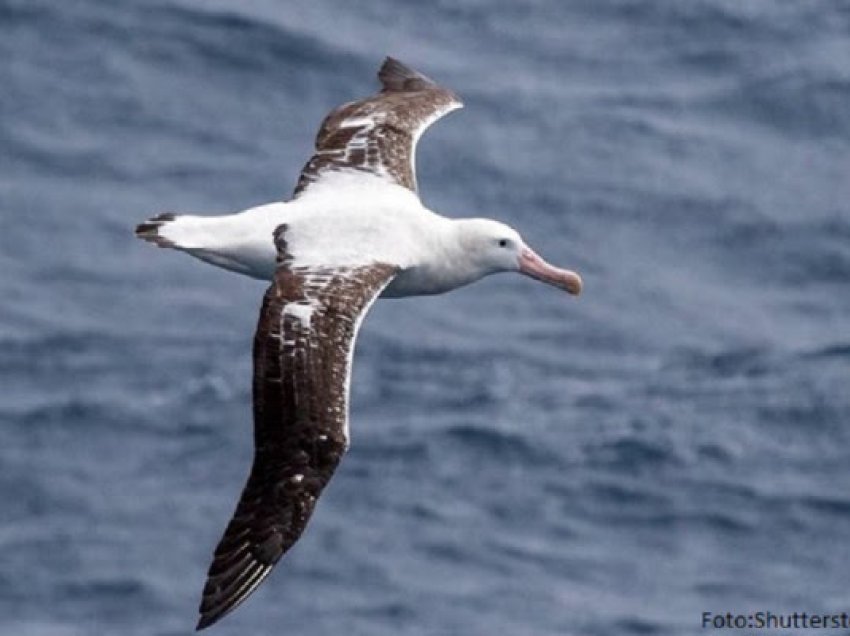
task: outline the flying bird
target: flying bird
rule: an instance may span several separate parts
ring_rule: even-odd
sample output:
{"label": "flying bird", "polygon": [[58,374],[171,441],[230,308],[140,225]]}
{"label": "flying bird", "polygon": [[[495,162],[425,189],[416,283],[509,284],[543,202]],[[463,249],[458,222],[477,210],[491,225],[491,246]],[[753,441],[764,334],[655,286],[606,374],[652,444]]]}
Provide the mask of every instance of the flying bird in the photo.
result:
{"label": "flying bird", "polygon": [[415,151],[419,137],[434,121],[463,106],[456,94],[389,56],[378,71],[381,90],[372,96],[337,107],[322,121],[316,140],[314,153],[303,169],[291,200],[262,205],[232,215],[209,217],[163,213],[137,226],[135,235],[152,244],[185,252],[208,263],[272,283],[264,295],[253,346],[253,403],[255,454],[250,474],[232,518],[214,552],[200,606],[199,630],[212,625],[249,597],[303,532],[319,497],[349,445],[349,386],[355,339],[362,320],[376,298],[440,294],[498,272],[518,272],[578,295],[582,281],[577,273],[550,265],[532,250],[513,228],[490,219],[450,219],[425,208],[416,192]]}

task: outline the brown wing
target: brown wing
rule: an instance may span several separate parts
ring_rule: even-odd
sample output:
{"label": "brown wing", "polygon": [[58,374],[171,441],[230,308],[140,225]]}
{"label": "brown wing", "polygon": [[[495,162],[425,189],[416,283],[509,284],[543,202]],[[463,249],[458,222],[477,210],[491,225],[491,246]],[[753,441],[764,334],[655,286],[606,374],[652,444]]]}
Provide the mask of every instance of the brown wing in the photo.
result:
{"label": "brown wing", "polygon": [[302,170],[294,195],[298,196],[330,171],[343,170],[360,171],[373,174],[416,192],[415,159],[415,147],[419,137],[425,129],[442,116],[462,106],[462,102],[453,92],[439,86],[428,78],[389,56],[379,71],[378,76],[383,89],[373,97],[345,104],[332,111],[324,120],[316,137],[315,153]]}
{"label": "brown wing", "polygon": [[348,446],[347,413],[349,366],[359,323],[373,301],[395,274],[396,267],[384,264],[334,269],[304,269],[283,264],[265,295],[254,342],[254,383],[255,456],[251,472],[235,512],[216,550],[201,601],[198,630],[211,625],[233,609],[257,588],[285,552],[296,542],[307,524],[319,496]]}

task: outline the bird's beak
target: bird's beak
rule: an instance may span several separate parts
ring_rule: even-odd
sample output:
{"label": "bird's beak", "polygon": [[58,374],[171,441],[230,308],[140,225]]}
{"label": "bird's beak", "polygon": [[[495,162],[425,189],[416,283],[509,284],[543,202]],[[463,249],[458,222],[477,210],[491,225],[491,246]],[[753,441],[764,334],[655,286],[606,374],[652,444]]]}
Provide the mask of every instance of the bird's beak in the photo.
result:
{"label": "bird's beak", "polygon": [[519,260],[519,271],[526,275],[565,290],[571,294],[578,295],[582,289],[582,279],[577,273],[569,270],[558,268],[548,263],[528,247],[523,247]]}

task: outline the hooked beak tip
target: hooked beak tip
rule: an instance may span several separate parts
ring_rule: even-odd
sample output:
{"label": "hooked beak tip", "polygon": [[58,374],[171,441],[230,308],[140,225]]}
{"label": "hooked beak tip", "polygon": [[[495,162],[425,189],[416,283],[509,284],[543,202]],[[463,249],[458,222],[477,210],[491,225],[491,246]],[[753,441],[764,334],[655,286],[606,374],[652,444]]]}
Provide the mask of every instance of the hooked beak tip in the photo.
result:
{"label": "hooked beak tip", "polygon": [[572,272],[568,272],[565,276],[564,287],[569,294],[577,296],[581,294],[583,287],[583,281],[579,274]]}

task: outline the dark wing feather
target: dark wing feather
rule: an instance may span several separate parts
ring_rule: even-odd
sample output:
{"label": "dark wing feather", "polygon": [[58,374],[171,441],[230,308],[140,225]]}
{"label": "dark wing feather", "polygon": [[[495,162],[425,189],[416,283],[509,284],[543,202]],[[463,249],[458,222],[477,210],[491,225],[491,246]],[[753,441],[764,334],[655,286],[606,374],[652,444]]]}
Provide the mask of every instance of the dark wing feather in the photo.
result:
{"label": "dark wing feather", "polygon": [[254,342],[254,384],[255,454],[251,472],[233,517],[215,551],[202,597],[198,630],[211,625],[232,610],[256,589],[281,557],[301,536],[320,494],[331,477],[347,447],[347,412],[349,361],[359,323],[371,303],[396,273],[396,267],[382,263],[359,267],[316,269],[281,266],[265,295]]}
{"label": "dark wing feather", "polygon": [[329,172],[340,170],[360,171],[378,176],[416,192],[415,159],[415,147],[419,137],[425,129],[442,116],[462,106],[462,101],[451,91],[441,87],[425,76],[394,59],[387,57],[377,75],[382,85],[382,91],[371,97],[342,105],[330,113],[323,122],[317,135],[314,154],[303,169],[294,193],[296,197]]}

